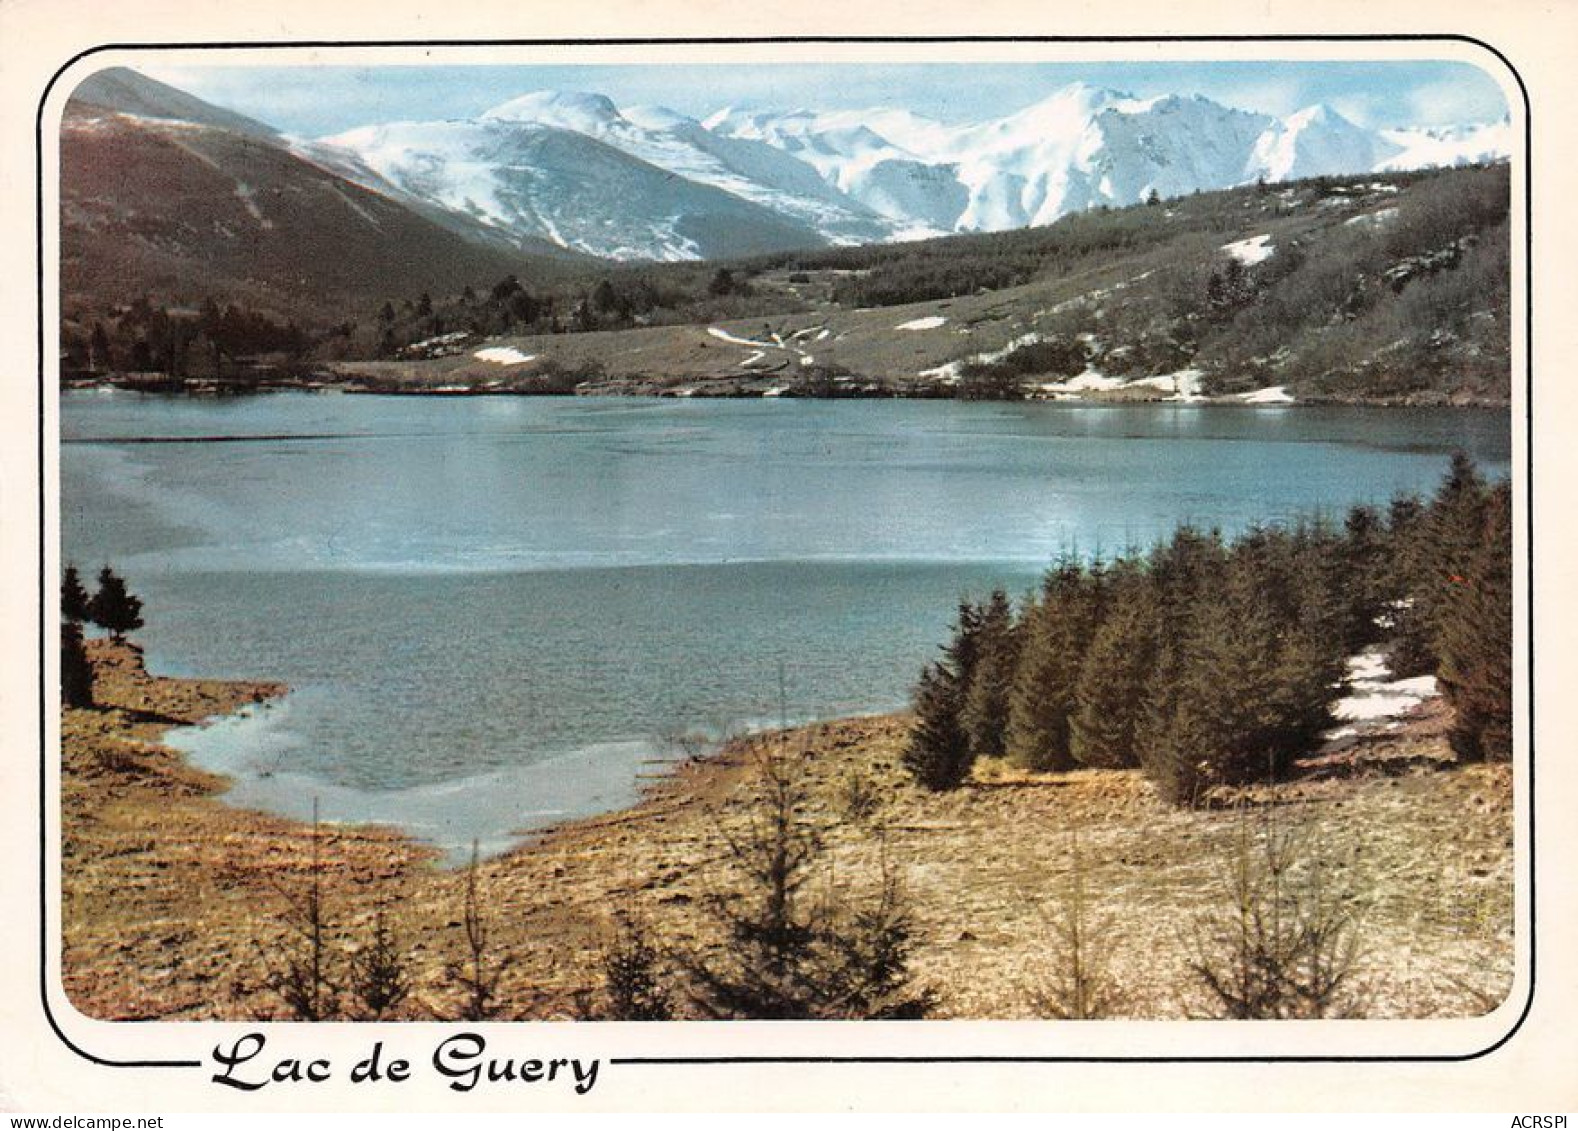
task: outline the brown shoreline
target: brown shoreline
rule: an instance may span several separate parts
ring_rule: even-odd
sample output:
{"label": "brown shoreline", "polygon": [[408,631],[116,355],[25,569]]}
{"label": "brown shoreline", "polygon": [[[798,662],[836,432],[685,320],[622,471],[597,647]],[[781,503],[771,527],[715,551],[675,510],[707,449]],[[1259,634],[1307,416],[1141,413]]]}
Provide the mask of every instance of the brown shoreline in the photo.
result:
{"label": "brown shoreline", "polygon": [[[625,810],[556,824],[476,869],[496,955],[509,954],[500,989],[504,1019],[575,1019],[596,1008],[603,950],[616,914],[633,915],[664,945],[699,951],[722,946],[706,902],[732,880],[722,829],[745,815],[750,750],[778,743],[804,766],[811,818],[827,842],[825,884],[852,900],[876,889],[884,855],[897,866],[918,926],[913,972],[939,995],[938,1017],[1035,1017],[1036,987],[1047,978],[1059,901],[1068,879],[1067,830],[1079,827],[1093,907],[1108,937],[1110,966],[1126,993],[1122,1017],[1185,1017],[1201,1012],[1188,987],[1187,924],[1222,894],[1222,857],[1238,830],[1232,813],[1171,809],[1131,770],[1029,776],[990,768],[972,787],[939,796],[916,789],[899,768],[906,716],[845,719],[737,741],[716,754],[677,762]],[[265,978],[292,937],[288,914],[310,885],[315,854],[336,955],[364,946],[380,908],[402,944],[415,988],[400,1018],[454,1017],[456,993],[444,969],[460,957],[465,872],[440,869],[435,853],[392,829],[323,825],[317,835],[302,823],[226,805],[222,779],[195,769],[157,740],[166,727],[268,702],[282,685],[150,677],[132,647],[93,642],[102,710],[64,712],[62,766],[64,990],[79,1011],[103,1019],[267,1019],[288,1015]],[[1363,740],[1338,759],[1311,760],[1304,777],[1278,789],[1279,810],[1304,820],[1363,886],[1370,910],[1365,971],[1369,1016],[1466,1016],[1484,1012],[1503,997],[1512,980],[1512,807],[1510,766],[1449,767],[1438,703],[1393,732]],[[875,798],[873,812],[858,815],[849,800],[857,782]]]}
{"label": "brown shoreline", "polygon": [[[282,392],[308,392],[353,395],[446,398],[524,397],[550,399],[573,397],[638,397],[716,399],[764,399],[777,383],[760,373],[685,378],[673,376],[590,381],[571,389],[536,389],[529,381],[504,385],[471,377],[463,384],[423,384],[418,379],[386,374],[380,367],[396,372],[411,364],[393,361],[341,362],[323,371],[296,377],[278,377],[255,381],[221,381],[210,379],[153,379],[132,373],[67,380],[62,387],[81,390],[112,389],[172,396],[215,397],[248,396]],[[1092,390],[1070,395],[1031,395],[1007,399],[1002,403],[1112,405],[1187,403],[1197,407],[1284,408],[1324,407],[1421,408],[1464,408],[1506,412],[1512,406],[1509,398],[1452,395],[1430,392],[1391,396],[1302,396],[1286,402],[1247,402],[1238,394],[1199,396],[1187,402],[1174,402],[1161,393],[1129,387],[1106,391]],[[957,400],[953,388],[910,378],[859,378],[829,394],[796,387],[770,395],[792,400]]]}

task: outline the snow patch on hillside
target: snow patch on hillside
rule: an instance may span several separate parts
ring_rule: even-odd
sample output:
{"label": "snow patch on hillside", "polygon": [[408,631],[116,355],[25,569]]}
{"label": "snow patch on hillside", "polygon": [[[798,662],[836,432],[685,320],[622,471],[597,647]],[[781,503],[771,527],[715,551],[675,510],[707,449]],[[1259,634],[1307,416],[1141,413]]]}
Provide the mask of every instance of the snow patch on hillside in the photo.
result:
{"label": "snow patch on hillside", "polygon": [[1087,368],[1083,373],[1060,382],[1047,383],[1040,386],[1044,391],[1056,393],[1074,393],[1092,391],[1108,391],[1123,387],[1126,383],[1123,378],[1108,376],[1093,368]]}
{"label": "snow patch on hillside", "polygon": [[1267,233],[1223,245],[1221,249],[1245,266],[1253,266],[1270,258],[1275,253],[1275,246],[1269,243],[1270,237]]}
{"label": "snow patch on hillside", "polygon": [[718,327],[707,327],[709,336],[735,345],[751,347],[751,352],[739,363],[743,369],[756,366],[768,358],[770,351],[793,356],[802,367],[813,364],[813,356],[795,343],[820,333],[814,340],[821,340],[829,331],[819,324],[802,328],[789,333],[767,329],[768,340],[744,338]]}
{"label": "snow patch on hillside", "polygon": [[498,364],[521,364],[535,360],[537,355],[525,354],[513,347],[488,347],[474,352],[473,356],[480,360]]}
{"label": "snow patch on hillside", "polygon": [[918,376],[937,379],[945,383],[957,382],[964,368],[971,365],[991,365],[1002,360],[1021,348],[1042,342],[1043,334],[1031,330],[1012,339],[1000,348],[957,359],[929,369],[919,371]]}
{"label": "snow patch on hillside", "polygon": [[249,213],[262,229],[268,230],[274,227],[273,222],[264,215],[257,203],[255,189],[250,185],[244,182],[238,181],[234,190],[235,194]]}
{"label": "snow patch on hillside", "polygon": [[1399,209],[1395,207],[1388,207],[1372,212],[1353,216],[1343,222],[1345,226],[1380,227],[1390,222],[1398,215]]}
{"label": "snow patch on hillside", "polygon": [[929,316],[915,319],[902,323],[895,327],[898,330],[917,331],[934,329],[946,325],[947,319],[941,316]]}
{"label": "snow patch on hillside", "polygon": [[772,343],[739,337],[718,327],[708,327],[707,332],[710,336],[732,344],[755,347],[772,348]]}
{"label": "snow patch on hillside", "polygon": [[1201,399],[1202,370],[1190,367],[1167,374],[1137,379],[1128,383],[1125,387],[1150,387],[1168,393],[1170,401],[1189,402]]}
{"label": "snow patch on hillside", "polygon": [[1439,694],[1436,677],[1429,675],[1393,680],[1383,652],[1373,647],[1348,659],[1347,692],[1333,707],[1333,716],[1347,724],[1327,733],[1326,737],[1332,740],[1351,737],[1361,732],[1394,729],[1401,724],[1397,720],[1426,700]]}

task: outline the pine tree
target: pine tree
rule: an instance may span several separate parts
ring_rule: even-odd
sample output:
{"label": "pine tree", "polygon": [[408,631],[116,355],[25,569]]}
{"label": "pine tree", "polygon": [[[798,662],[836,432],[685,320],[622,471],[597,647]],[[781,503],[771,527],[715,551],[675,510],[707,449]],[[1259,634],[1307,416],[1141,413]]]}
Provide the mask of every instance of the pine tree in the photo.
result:
{"label": "pine tree", "polygon": [[291,931],[287,938],[263,951],[268,970],[265,981],[283,1000],[296,1019],[307,1021],[324,1021],[334,1017],[339,1005],[340,985],[334,973],[336,952],[330,941],[333,931],[324,896],[319,848],[320,834],[318,803],[315,797],[311,830],[311,858],[308,885],[298,898],[286,894],[289,904],[285,922]]}
{"label": "pine tree", "polygon": [[921,785],[935,792],[956,788],[968,777],[973,761],[969,753],[968,741],[959,722],[961,694],[959,679],[945,663],[934,663],[924,670],[912,696],[913,708],[917,718],[901,760],[905,767]]}
{"label": "pine tree", "polygon": [[94,623],[108,631],[116,642],[123,641],[126,633],[143,627],[141,600],[128,592],[125,582],[106,565],[99,574],[99,588],[89,605],[89,616]]}
{"label": "pine tree", "polygon": [[1274,707],[1277,716],[1267,741],[1278,748],[1280,761],[1316,746],[1322,733],[1336,722],[1331,713],[1337,690],[1346,673],[1346,658],[1371,637],[1380,606],[1365,594],[1364,563],[1350,556],[1350,540],[1320,523],[1300,526],[1292,536],[1281,540],[1282,567],[1261,583],[1282,586],[1294,600],[1275,606],[1281,623],[1277,626]]}
{"label": "pine tree", "polygon": [[61,671],[62,699],[65,706],[75,708],[91,708],[93,704],[94,673],[84,645],[81,625],[75,621],[67,620],[61,625]]}
{"label": "pine tree", "polygon": [[576,332],[587,332],[597,329],[597,319],[591,307],[589,300],[584,294],[572,310],[571,317],[571,329]]}
{"label": "pine tree", "polygon": [[1409,528],[1403,552],[1408,562],[1407,577],[1409,587],[1399,625],[1399,642],[1394,651],[1393,675],[1410,675],[1435,670],[1440,663],[1446,604],[1464,576],[1479,547],[1486,489],[1472,461],[1462,453],[1455,453],[1450,468],[1422,517]]}
{"label": "pine tree", "polygon": [[1508,761],[1512,753],[1512,637],[1511,504],[1510,485],[1503,483],[1491,491],[1486,501],[1480,543],[1467,571],[1454,583],[1442,608],[1441,659],[1439,674],[1442,691],[1456,713],[1448,739],[1461,760]]}
{"label": "pine tree", "polygon": [[1361,594],[1356,594],[1344,550],[1347,540],[1318,518],[1312,522],[1300,522],[1291,532],[1280,529],[1252,529],[1233,547],[1234,567],[1246,571],[1248,590],[1254,602],[1265,611],[1268,638],[1266,655],[1272,677],[1262,725],[1264,745],[1279,751],[1279,761],[1314,744],[1320,732],[1332,724],[1330,713],[1334,689],[1343,677],[1349,648],[1347,633],[1360,631],[1355,622],[1373,623],[1374,613]]}
{"label": "pine tree", "polygon": [[541,306],[533,296],[523,289],[519,289],[509,297],[507,305],[508,318],[511,324],[529,324],[538,318]]}
{"label": "pine tree", "polygon": [[673,1019],[673,1010],[668,992],[662,983],[659,971],[660,953],[648,939],[648,930],[627,918],[620,918],[616,937],[603,956],[605,991],[604,1016],[613,1020],[660,1021]]}
{"label": "pine tree", "polygon": [[1009,704],[1019,653],[1018,636],[1010,603],[1003,590],[995,590],[981,612],[960,721],[968,742],[972,758],[1001,756],[1004,752],[1009,713]]}
{"label": "pine tree", "polygon": [[1009,722],[1005,744],[1007,754],[1017,765],[1036,770],[1065,770],[1073,768],[1071,717],[1075,709],[1076,684],[1086,654],[1101,618],[1101,574],[1088,572],[1076,561],[1067,558],[1049,574],[1044,584],[1041,600],[1027,613],[1022,626],[1023,643],[1010,698]]}
{"label": "pine tree", "polygon": [[496,953],[479,883],[479,845],[474,840],[467,870],[463,907],[460,922],[464,944],[464,958],[445,964],[446,977],[460,991],[456,1014],[460,1020],[481,1021],[497,1018],[503,1007],[499,995],[503,975],[514,959],[510,952]]}
{"label": "pine tree", "polygon": [[909,1020],[924,1018],[936,1004],[933,993],[914,984],[909,969],[915,931],[898,879],[889,862],[884,843],[881,864],[881,881],[877,900],[860,905],[822,932],[821,943],[825,953],[823,982],[824,1011],[833,1016],[877,1020]]}
{"label": "pine tree", "polygon": [[1432,502],[1429,522],[1432,550],[1435,555],[1433,587],[1429,593],[1427,603],[1433,611],[1433,624],[1438,636],[1445,616],[1444,609],[1481,546],[1487,488],[1470,457],[1460,452],[1454,454],[1449,471]]}
{"label": "pine tree", "polygon": [[810,867],[821,846],[819,832],[801,816],[805,800],[803,779],[785,751],[772,751],[758,763],[757,791],[748,823],[736,831],[725,833],[731,859],[744,875],[745,894],[715,897],[712,910],[725,925],[730,943],[727,956],[719,963],[689,962],[694,997],[699,1007],[710,1016],[752,1018],[811,1018],[813,990],[806,974],[816,929],[799,897],[810,876]]}
{"label": "pine tree", "polygon": [[1342,602],[1341,634],[1345,651],[1351,654],[1377,641],[1381,631],[1376,621],[1386,613],[1389,604],[1386,582],[1386,530],[1379,513],[1373,507],[1353,506],[1346,517],[1342,538],[1330,552],[1334,575],[1329,580],[1337,599]]}
{"label": "pine tree", "polygon": [[1243,819],[1227,862],[1225,900],[1219,908],[1203,912],[1195,922],[1195,955],[1189,967],[1224,1016],[1242,1020],[1349,1016],[1357,1003],[1353,983],[1363,949],[1363,904],[1356,893],[1330,881],[1324,851],[1318,842],[1308,843],[1303,832],[1278,828],[1275,807],[1266,807],[1257,836]]}
{"label": "pine tree", "polygon": [[1432,636],[1425,607],[1416,595],[1428,587],[1432,570],[1425,532],[1426,509],[1420,499],[1411,495],[1399,495],[1392,500],[1388,514],[1386,534],[1387,566],[1385,576],[1388,664],[1394,678],[1406,678],[1433,672],[1437,665]]}
{"label": "pine tree", "polygon": [[1155,611],[1156,660],[1145,699],[1134,729],[1135,755],[1146,772],[1169,796],[1174,756],[1170,734],[1184,689],[1183,680],[1190,666],[1189,638],[1193,624],[1201,615],[1201,594],[1218,582],[1226,563],[1226,554],[1218,534],[1205,535],[1188,526],[1178,528],[1169,542],[1152,550],[1146,564]]}
{"label": "pine tree", "polygon": [[65,571],[61,595],[61,616],[68,621],[79,624],[90,619],[91,600],[74,565],[68,565]]}
{"label": "pine tree", "polygon": [[1122,995],[1110,973],[1112,920],[1096,911],[1087,889],[1088,868],[1079,841],[1079,824],[1069,826],[1069,874],[1052,922],[1051,961],[1048,976],[1032,995],[1039,1015],[1068,1020],[1083,1020],[1111,1016],[1122,1004]]}
{"label": "pine tree", "polygon": [[1339,641],[1321,628],[1306,621],[1283,630],[1276,648],[1271,691],[1262,732],[1262,744],[1266,752],[1262,766],[1250,768],[1252,777],[1265,773],[1274,777],[1282,775],[1291,759],[1318,746],[1321,734],[1336,723],[1332,711],[1346,665]]}
{"label": "pine tree", "polygon": [[729,945],[725,956],[715,963],[679,957],[691,976],[693,1000],[705,1014],[722,1018],[810,1018],[816,993],[807,973],[816,932],[813,918],[799,898],[821,844],[817,830],[801,816],[805,796],[801,776],[783,751],[773,751],[762,758],[749,821],[743,828],[725,833],[731,859],[744,876],[745,891],[713,898],[713,912],[726,928]]}
{"label": "pine tree", "polygon": [[[221,330],[223,319],[221,312],[215,299],[210,295],[204,301],[200,309],[197,323],[199,332],[217,344],[222,335]],[[234,313],[233,309],[229,312]]]}
{"label": "pine tree", "polygon": [[1270,659],[1265,639],[1272,630],[1266,612],[1241,595],[1206,593],[1189,642],[1175,706],[1167,734],[1169,749],[1165,765],[1150,767],[1165,797],[1176,804],[1198,804],[1211,787],[1248,781],[1267,772],[1259,717],[1271,695]]}
{"label": "pine tree", "polygon": [[[1165,798],[1176,804],[1198,804],[1212,787],[1275,778],[1305,741],[1309,669],[1316,665],[1304,654],[1302,635],[1290,629],[1267,594],[1267,582],[1258,573],[1267,566],[1263,543],[1252,540],[1237,547],[1219,586],[1201,588],[1182,649],[1170,713],[1162,722],[1160,740],[1142,752],[1145,768]],[[1326,686],[1323,703],[1335,696],[1332,687]]]}
{"label": "pine tree", "polygon": [[968,686],[976,666],[983,609],[966,600],[960,602],[950,644],[944,650],[944,659],[925,668],[911,698],[917,721],[901,761],[918,782],[927,788],[940,791],[958,787],[969,775],[974,761],[962,720]]}
{"label": "pine tree", "polygon": [[625,314],[620,297],[607,279],[602,279],[595,286],[589,300],[594,309],[601,314]]}
{"label": "pine tree", "polygon": [[1159,605],[1148,577],[1135,565],[1119,564],[1109,601],[1110,610],[1094,634],[1075,685],[1071,729],[1071,754],[1083,766],[1116,768],[1139,765],[1136,736],[1147,709],[1159,657]]}
{"label": "pine tree", "polygon": [[962,686],[967,686],[973,676],[980,653],[981,632],[984,620],[985,607],[966,600],[960,600],[950,642],[944,650],[944,661],[958,678]]}

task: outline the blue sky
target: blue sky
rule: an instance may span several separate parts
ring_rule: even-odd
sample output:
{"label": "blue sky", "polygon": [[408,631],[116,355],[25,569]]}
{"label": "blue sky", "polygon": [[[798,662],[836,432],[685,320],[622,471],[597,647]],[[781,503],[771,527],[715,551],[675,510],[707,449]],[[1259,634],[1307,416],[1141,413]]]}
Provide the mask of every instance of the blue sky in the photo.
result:
{"label": "blue sky", "polygon": [[152,63],[137,69],[209,101],[242,112],[291,133],[315,137],[382,120],[468,118],[520,94],[543,89],[597,91],[624,105],[657,103],[699,117],[728,104],[823,110],[895,105],[950,122],[985,120],[1029,106],[1069,82],[1084,81],[1143,96],[1167,93],[1200,94],[1239,108],[1281,115],[1323,101],[1360,124],[1373,127],[1446,125],[1493,120],[1508,112],[1497,82],[1476,66],[1448,61],[1346,62],[1233,61],[1229,62],[1093,62],[1089,63],[582,65],[538,66],[460,65],[396,66],[170,66]]}

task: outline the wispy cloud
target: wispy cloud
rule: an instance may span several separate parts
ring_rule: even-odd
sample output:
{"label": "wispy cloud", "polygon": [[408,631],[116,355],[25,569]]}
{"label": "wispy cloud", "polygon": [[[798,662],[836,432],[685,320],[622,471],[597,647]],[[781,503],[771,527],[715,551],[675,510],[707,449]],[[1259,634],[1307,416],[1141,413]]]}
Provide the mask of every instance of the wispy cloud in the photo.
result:
{"label": "wispy cloud", "polygon": [[1356,94],[1336,96],[1328,100],[1330,106],[1345,118],[1361,126],[1368,127],[1376,127],[1388,124],[1385,120],[1385,101],[1374,94]]}
{"label": "wispy cloud", "polygon": [[1364,126],[1433,125],[1491,120],[1506,113],[1500,90],[1478,67],[1448,62],[1297,62],[1237,59],[1198,63],[1113,61],[980,64],[845,64],[829,63],[740,65],[577,65],[237,66],[173,66],[154,62],[143,70],[162,81],[290,132],[314,137],[380,121],[470,117],[521,94],[540,89],[598,91],[621,105],[662,104],[698,117],[730,104],[822,110],[897,106],[952,122],[983,121],[1021,110],[1070,82],[1084,81],[1141,95],[1198,94],[1243,110],[1282,116],[1322,101]]}
{"label": "wispy cloud", "polygon": [[1305,82],[1289,77],[1269,77],[1262,79],[1202,83],[1198,92],[1232,107],[1277,116],[1286,116],[1308,105],[1310,101]]}
{"label": "wispy cloud", "polygon": [[1416,86],[1408,92],[1407,101],[1412,113],[1421,125],[1437,126],[1498,118],[1508,111],[1503,97],[1486,89],[1487,83],[1470,83],[1445,80]]}

